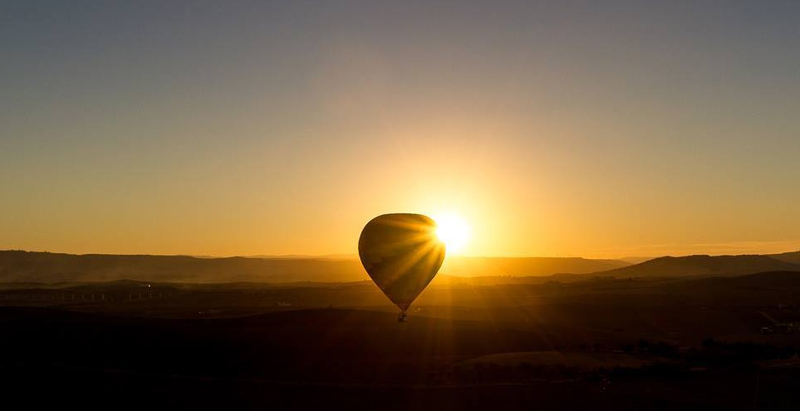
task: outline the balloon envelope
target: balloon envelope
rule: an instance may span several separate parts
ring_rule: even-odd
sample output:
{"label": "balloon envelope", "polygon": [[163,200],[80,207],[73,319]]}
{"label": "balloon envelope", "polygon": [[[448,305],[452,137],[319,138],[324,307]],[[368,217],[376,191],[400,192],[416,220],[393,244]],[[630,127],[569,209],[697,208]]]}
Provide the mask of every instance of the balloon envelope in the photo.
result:
{"label": "balloon envelope", "polygon": [[404,312],[435,276],[442,264],[445,254],[445,246],[435,235],[436,223],[427,216],[416,214],[384,214],[373,219],[363,228],[359,241],[359,254],[362,264],[372,279],[394,304]]}

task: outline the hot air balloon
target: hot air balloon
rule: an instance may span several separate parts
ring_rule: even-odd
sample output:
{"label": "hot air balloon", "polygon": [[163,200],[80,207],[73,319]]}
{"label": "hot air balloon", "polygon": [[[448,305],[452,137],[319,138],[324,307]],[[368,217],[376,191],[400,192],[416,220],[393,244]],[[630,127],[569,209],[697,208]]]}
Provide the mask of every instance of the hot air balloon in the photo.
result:
{"label": "hot air balloon", "polygon": [[436,237],[436,223],[429,217],[418,214],[386,214],[373,218],[363,229],[359,240],[358,249],[362,264],[371,278],[390,300],[401,309],[399,321],[405,320],[407,310],[411,304],[432,280],[443,263],[445,252],[445,245]]}

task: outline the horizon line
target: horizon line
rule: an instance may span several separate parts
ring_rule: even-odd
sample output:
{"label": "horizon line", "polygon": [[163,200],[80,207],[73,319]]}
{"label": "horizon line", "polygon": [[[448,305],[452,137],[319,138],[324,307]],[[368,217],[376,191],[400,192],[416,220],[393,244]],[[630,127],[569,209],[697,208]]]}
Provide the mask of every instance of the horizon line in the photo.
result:
{"label": "horizon line", "polygon": [[[75,253],[55,251],[49,251],[18,249],[0,249],[0,252],[16,252],[37,253],[56,254],[76,256],[134,256],[157,257],[186,257],[200,259],[226,259],[235,258],[258,259],[276,259],[321,260],[359,260],[358,253],[346,254],[277,254],[225,255],[179,254],[126,253]],[[626,262],[625,259],[632,259],[645,261],[658,258],[669,257],[710,256],[716,257],[723,256],[745,256],[760,255],[764,256],[777,255],[796,252],[800,252],[800,248],[786,251],[759,253],[740,253],[736,254],[724,253],[672,253],[643,256],[607,257],[608,258],[589,257],[578,255],[497,255],[453,255],[448,257],[469,258],[503,259],[546,258],[554,258],[564,259],[577,258],[589,260],[616,260]]]}

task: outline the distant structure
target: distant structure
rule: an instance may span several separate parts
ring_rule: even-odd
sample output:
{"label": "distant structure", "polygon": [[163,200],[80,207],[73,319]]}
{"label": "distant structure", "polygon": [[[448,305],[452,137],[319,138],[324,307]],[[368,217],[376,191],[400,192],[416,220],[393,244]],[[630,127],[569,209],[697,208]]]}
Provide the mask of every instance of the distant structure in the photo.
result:
{"label": "distant structure", "polygon": [[760,332],[762,334],[776,334],[774,333],[790,334],[794,333],[795,329],[795,323],[791,322],[780,322],[776,320],[772,317],[762,311],[758,311],[761,315],[771,322],[771,325],[761,327]]}
{"label": "distant structure", "polygon": [[763,334],[774,334],[778,333],[787,334],[793,334],[795,330],[795,324],[791,322],[785,322],[783,323],[775,323],[769,326],[761,327],[760,332]]}

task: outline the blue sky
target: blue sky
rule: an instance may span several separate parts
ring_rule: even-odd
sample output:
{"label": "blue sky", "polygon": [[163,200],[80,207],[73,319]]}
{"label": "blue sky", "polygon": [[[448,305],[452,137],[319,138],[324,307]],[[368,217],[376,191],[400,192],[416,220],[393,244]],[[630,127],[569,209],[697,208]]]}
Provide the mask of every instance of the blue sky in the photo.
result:
{"label": "blue sky", "polygon": [[459,213],[474,226],[468,254],[621,256],[641,253],[755,252],[800,248],[800,221],[794,216],[800,197],[797,181],[800,171],[800,2],[344,2],[11,2],[0,3],[0,187],[4,204],[0,220],[0,247],[73,252],[232,254],[350,254],[361,226],[376,214],[398,211]]}

